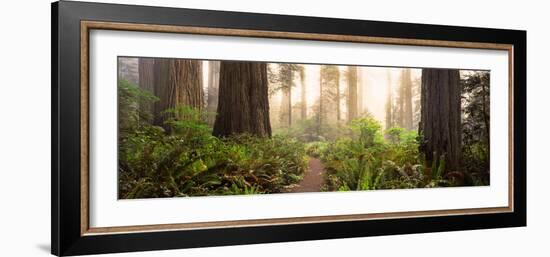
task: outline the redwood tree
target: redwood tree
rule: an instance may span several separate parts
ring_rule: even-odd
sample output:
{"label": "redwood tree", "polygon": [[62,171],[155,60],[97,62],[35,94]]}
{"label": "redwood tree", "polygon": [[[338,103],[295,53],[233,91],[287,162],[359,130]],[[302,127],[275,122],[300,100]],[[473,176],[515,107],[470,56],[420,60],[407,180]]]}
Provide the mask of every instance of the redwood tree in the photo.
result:
{"label": "redwood tree", "polygon": [[300,78],[301,90],[301,111],[300,109],[301,114],[301,118],[302,120],[306,120],[307,118],[307,106],[306,89],[305,74],[305,70],[304,66],[299,66],[298,70]]}
{"label": "redwood tree", "polygon": [[398,94],[397,103],[396,123],[401,127],[409,130],[413,130],[413,121],[412,98],[412,85],[410,69],[401,69],[401,81]]}
{"label": "redwood tree", "polygon": [[357,67],[355,66],[348,66],[347,74],[348,90],[348,97],[347,101],[348,105],[348,122],[350,122],[358,116],[358,112],[357,81]]}
{"label": "redwood tree", "polygon": [[[139,87],[144,90],[154,94],[154,58],[138,58],[138,75]],[[152,122],[153,116],[152,117],[153,111],[154,103],[142,103],[139,107],[141,112],[148,114],[148,122]]]}
{"label": "redwood tree", "polygon": [[357,102],[358,110],[357,112],[359,116],[364,114],[364,104],[363,93],[365,90],[364,85],[365,81],[363,80],[362,73],[362,69],[360,68],[358,68],[357,77]]}
{"label": "redwood tree", "polygon": [[388,81],[387,90],[387,95],[385,109],[386,114],[385,117],[385,121],[386,129],[392,128],[395,124],[394,123],[393,96],[392,83],[391,76],[391,72],[389,69],[387,72],[387,83]]}
{"label": "redwood tree", "polygon": [[263,137],[271,137],[271,128],[269,116],[267,63],[230,61],[222,61],[220,67],[219,90],[219,96],[217,112],[218,114],[215,121],[213,131],[213,135],[220,137],[243,133],[248,133]]}
{"label": "redwood tree", "polygon": [[290,64],[279,64],[279,81],[281,85],[282,94],[281,97],[280,119],[281,123],[289,127],[289,129],[292,124],[292,92],[294,73],[294,66],[296,65]]}
{"label": "redwood tree", "polygon": [[425,154],[427,165],[439,165],[443,155],[445,159],[445,171],[455,171],[460,170],[461,162],[461,94],[459,70],[451,69],[422,69],[421,96],[421,120],[419,128],[419,134],[423,136],[423,141],[421,145],[421,151]]}
{"label": "redwood tree", "polygon": [[154,110],[154,124],[169,129],[164,123],[171,114],[164,113],[165,110],[174,108],[178,105],[182,105],[200,110],[203,106],[204,96],[202,81],[202,62],[195,60],[173,59],[155,59],[154,65],[155,70],[154,83],[154,93],[160,100],[155,103]]}
{"label": "redwood tree", "polygon": [[404,128],[409,129],[407,130],[412,130],[414,126],[413,123],[413,118],[412,95],[412,86],[411,73],[410,69],[404,69],[402,75],[402,80],[404,108],[403,113],[404,113],[403,122]]}
{"label": "redwood tree", "polygon": [[340,98],[341,100],[340,83],[340,77],[339,70],[338,66],[332,65],[321,65],[320,70],[321,97],[320,98],[322,109],[322,119],[328,123],[334,120],[334,123],[338,123],[341,119]]}
{"label": "redwood tree", "polygon": [[208,94],[206,108],[207,112],[209,112],[208,119],[209,124],[212,125],[214,122],[215,117],[214,113],[216,112],[218,103],[218,89],[220,69],[220,61],[210,61],[209,64],[208,81],[207,96]]}

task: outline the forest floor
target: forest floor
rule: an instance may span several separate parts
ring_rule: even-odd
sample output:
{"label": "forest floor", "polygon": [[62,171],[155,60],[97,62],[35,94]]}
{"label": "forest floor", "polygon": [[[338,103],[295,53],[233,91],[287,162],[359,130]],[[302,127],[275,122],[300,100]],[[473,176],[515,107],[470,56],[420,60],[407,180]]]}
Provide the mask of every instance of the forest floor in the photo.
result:
{"label": "forest floor", "polygon": [[291,192],[320,192],[323,184],[325,171],[324,166],[319,159],[310,157],[309,162],[309,169],[305,172],[304,177],[301,182],[297,186],[293,188]]}

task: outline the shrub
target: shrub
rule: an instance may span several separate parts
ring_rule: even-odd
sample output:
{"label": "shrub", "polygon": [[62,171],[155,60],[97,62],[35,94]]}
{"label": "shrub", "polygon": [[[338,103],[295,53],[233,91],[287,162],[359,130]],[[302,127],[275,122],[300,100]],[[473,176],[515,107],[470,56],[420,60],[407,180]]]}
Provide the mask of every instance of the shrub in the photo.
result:
{"label": "shrub", "polygon": [[389,128],[385,133],[388,140],[386,151],[386,158],[391,160],[395,162],[398,166],[409,165],[420,163],[419,140],[418,135],[416,131],[408,131],[402,128],[398,127]]}
{"label": "shrub", "polygon": [[307,143],[305,146],[306,154],[313,157],[317,158],[321,158],[323,153],[326,151],[329,145],[329,143],[324,141],[314,141],[316,142]]}
{"label": "shrub", "polygon": [[351,137],[345,138],[329,143],[323,149],[320,155],[327,169],[326,182],[326,190],[331,191],[366,190],[408,188],[430,187],[455,185],[453,181],[443,178],[440,171],[444,170],[444,163],[437,167],[433,167],[432,175],[426,176],[425,166],[421,161],[419,150],[418,136],[415,131],[408,131],[399,127],[390,128],[385,131],[386,139],[382,136],[380,123],[371,118],[355,119],[349,126],[354,133]]}
{"label": "shrub", "polygon": [[[187,196],[267,193],[284,192],[288,186],[300,180],[307,166],[307,160],[304,145],[297,140],[281,136],[270,138],[261,138],[249,135],[242,135],[221,139],[212,136],[200,121],[191,117],[184,122],[177,120],[169,121],[175,128],[172,134],[167,135],[160,127],[150,126],[143,126],[126,135],[119,143],[119,198],[141,198]],[[194,116],[196,112],[189,112],[190,116]]]}
{"label": "shrub", "polygon": [[383,138],[380,131],[381,127],[380,123],[372,117],[367,117],[365,118],[356,119],[352,121],[350,127],[355,134],[355,136],[358,140],[365,148],[372,147],[378,144],[383,144]]}
{"label": "shrub", "polygon": [[118,89],[119,130],[124,133],[146,122],[140,122],[151,119],[151,113],[143,108],[139,108],[149,105],[158,100],[159,99],[149,92],[141,89],[136,85],[126,80],[118,80]]}

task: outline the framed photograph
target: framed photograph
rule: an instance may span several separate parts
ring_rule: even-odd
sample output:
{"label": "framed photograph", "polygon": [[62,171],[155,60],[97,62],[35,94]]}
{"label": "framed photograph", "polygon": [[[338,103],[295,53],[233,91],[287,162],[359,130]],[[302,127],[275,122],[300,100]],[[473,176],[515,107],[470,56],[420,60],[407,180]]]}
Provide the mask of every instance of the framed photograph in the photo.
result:
{"label": "framed photograph", "polygon": [[337,238],[526,226],[526,31],[246,13],[61,1],[52,4],[52,254],[73,255]]}

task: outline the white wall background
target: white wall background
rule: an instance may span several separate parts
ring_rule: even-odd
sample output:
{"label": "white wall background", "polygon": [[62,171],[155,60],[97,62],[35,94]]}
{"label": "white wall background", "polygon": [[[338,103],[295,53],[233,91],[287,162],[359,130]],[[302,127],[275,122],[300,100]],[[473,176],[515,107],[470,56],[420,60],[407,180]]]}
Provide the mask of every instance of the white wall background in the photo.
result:
{"label": "white wall background", "polygon": [[[548,60],[550,56],[550,33],[547,27],[549,6],[543,1],[491,1],[461,0],[452,2],[433,0],[391,0],[365,1],[342,0],[322,2],[318,0],[303,1],[289,0],[261,1],[247,0],[163,0],[117,0],[106,2],[152,4],[207,9],[377,20],[517,29],[526,29],[528,33],[528,228],[518,228],[422,234],[239,246],[222,247],[120,254],[116,256],[316,256],[405,256],[481,256],[507,255],[549,256],[548,242],[550,225],[550,174],[547,151],[550,144],[548,129],[550,125],[548,113],[550,92],[548,77]],[[0,42],[0,245],[0,256],[45,256],[49,255],[50,216],[50,0],[27,0],[5,3],[0,12],[1,37]]]}

